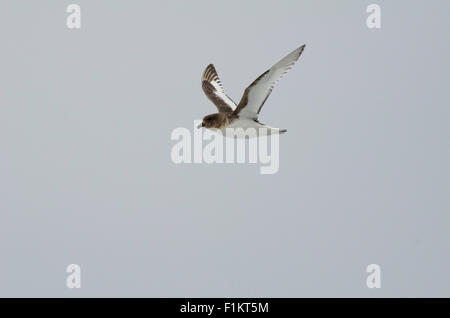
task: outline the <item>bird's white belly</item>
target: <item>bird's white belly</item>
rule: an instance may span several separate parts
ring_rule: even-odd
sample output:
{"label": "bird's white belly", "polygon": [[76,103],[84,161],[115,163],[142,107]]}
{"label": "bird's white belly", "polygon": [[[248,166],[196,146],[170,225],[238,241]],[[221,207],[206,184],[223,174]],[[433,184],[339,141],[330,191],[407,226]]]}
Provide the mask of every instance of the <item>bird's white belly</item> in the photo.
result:
{"label": "bird's white belly", "polygon": [[257,129],[263,127],[263,125],[253,120],[245,119],[238,119],[234,121],[229,125],[225,128],[241,128],[245,130],[245,129],[252,128]]}
{"label": "bird's white belly", "polygon": [[231,123],[231,124],[224,128],[220,129],[220,131],[224,136],[228,137],[232,137],[236,136],[238,138],[253,137],[257,137],[265,133],[259,129],[264,127],[266,133],[265,135],[277,134],[281,133],[279,129],[266,126],[255,121],[250,119],[237,119]]}

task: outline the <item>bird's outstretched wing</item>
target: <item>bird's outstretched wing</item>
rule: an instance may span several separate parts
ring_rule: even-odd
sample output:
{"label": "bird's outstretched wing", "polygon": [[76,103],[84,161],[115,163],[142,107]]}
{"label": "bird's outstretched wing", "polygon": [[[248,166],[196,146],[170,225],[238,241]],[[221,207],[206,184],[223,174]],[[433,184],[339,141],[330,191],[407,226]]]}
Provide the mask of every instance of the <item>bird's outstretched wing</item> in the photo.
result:
{"label": "bird's outstretched wing", "polygon": [[209,99],[213,102],[220,112],[225,113],[231,113],[236,108],[236,104],[225,94],[222,83],[221,82],[213,65],[214,64],[209,64],[206,68],[203,74],[202,79],[202,87],[204,92]]}
{"label": "bird's outstretched wing", "polygon": [[258,77],[251,85],[247,87],[239,104],[233,113],[241,117],[255,119],[256,119],[261,109],[276,83],[292,68],[302,53],[305,47],[305,44],[292,52],[277,63],[271,68]]}

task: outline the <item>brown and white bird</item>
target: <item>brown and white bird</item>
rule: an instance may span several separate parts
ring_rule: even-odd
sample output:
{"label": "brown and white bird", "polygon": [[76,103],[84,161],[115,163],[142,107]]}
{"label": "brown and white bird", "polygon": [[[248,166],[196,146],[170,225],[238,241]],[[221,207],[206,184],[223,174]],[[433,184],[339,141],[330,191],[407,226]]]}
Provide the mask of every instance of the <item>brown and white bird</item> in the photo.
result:
{"label": "brown and white bird", "polygon": [[221,131],[224,136],[227,128],[241,128],[245,130],[249,128],[254,128],[258,136],[259,128],[267,128],[267,134],[282,134],[288,130],[284,129],[274,128],[263,124],[258,121],[258,115],[262,107],[272,91],[275,85],[294,65],[304,50],[305,44],[292,52],[285,57],[268,70],[262,74],[249,86],[245,90],[242,98],[237,106],[232,99],[226,95],[220,80],[213,64],[208,65],[203,73],[202,82],[202,87],[205,94],[215,105],[219,112],[205,116],[198,128],[204,127],[212,130]]}

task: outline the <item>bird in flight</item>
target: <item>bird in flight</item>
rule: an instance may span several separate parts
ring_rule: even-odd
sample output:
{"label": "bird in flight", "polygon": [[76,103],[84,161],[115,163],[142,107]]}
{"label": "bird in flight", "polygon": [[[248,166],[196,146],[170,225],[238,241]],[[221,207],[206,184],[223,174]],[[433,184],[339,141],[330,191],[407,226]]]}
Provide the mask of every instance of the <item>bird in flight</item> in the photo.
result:
{"label": "bird in flight", "polygon": [[198,128],[204,127],[216,131],[221,131],[225,137],[227,128],[241,128],[245,130],[252,128],[256,130],[257,135],[259,135],[259,128],[266,128],[267,135],[284,133],[288,130],[266,126],[258,121],[258,116],[262,107],[272,91],[275,85],[294,65],[304,50],[305,46],[304,44],[282,59],[272,67],[261,75],[249,86],[245,90],[242,98],[238,105],[229,97],[225,93],[224,89],[213,64],[209,64],[204,71],[202,78],[202,88],[207,97],[218,108],[218,113],[211,114],[204,117]]}

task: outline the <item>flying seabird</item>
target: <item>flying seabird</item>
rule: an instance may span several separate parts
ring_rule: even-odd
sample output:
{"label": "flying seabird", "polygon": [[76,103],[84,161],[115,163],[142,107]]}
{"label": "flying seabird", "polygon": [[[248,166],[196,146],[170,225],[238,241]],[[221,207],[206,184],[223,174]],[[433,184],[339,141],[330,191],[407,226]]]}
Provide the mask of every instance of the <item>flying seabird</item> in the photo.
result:
{"label": "flying seabird", "polygon": [[281,134],[286,132],[286,129],[274,128],[263,124],[258,121],[258,115],[262,107],[272,91],[275,85],[294,65],[304,50],[305,46],[304,44],[282,59],[271,68],[262,74],[249,86],[245,90],[242,98],[238,105],[229,97],[225,93],[224,89],[213,64],[209,64],[204,71],[202,78],[202,87],[204,92],[211,102],[215,104],[219,112],[205,116],[198,128],[204,127],[216,131],[221,131],[226,137],[226,128],[241,128],[245,130],[253,127],[258,135],[259,128],[267,128],[267,134]]}

